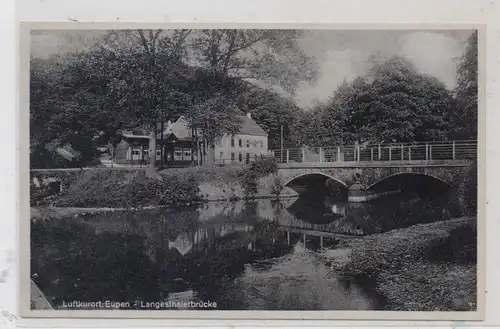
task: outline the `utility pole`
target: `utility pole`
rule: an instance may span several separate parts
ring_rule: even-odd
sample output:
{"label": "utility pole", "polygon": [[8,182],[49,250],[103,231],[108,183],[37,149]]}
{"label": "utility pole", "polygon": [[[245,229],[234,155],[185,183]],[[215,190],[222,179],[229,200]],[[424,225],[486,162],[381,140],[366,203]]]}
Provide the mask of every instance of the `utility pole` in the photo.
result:
{"label": "utility pole", "polygon": [[283,125],[281,125],[281,153],[280,151],[281,159],[281,163],[283,163],[283,154],[284,148],[283,133],[284,129],[283,131]]}

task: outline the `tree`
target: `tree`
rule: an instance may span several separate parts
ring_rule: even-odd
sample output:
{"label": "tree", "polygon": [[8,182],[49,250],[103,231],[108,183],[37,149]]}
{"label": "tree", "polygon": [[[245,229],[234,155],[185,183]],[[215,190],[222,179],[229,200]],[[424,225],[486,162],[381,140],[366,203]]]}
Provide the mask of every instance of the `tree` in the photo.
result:
{"label": "tree", "polygon": [[[209,90],[216,95],[218,91],[229,90],[237,82],[241,80],[254,81],[267,85],[278,85],[288,92],[293,93],[298,82],[303,80],[308,81],[314,81],[317,71],[316,63],[313,58],[306,56],[300,47],[297,40],[300,35],[300,31],[290,30],[200,30],[195,33],[193,40],[193,56],[196,60],[198,65],[203,68],[205,83],[201,85],[205,92]],[[228,110],[228,115],[220,119],[230,122],[236,120],[235,114]],[[217,135],[231,132],[222,130],[217,132]],[[213,145],[211,145],[211,153],[213,153]],[[192,116],[195,121],[200,121]],[[212,154],[211,158],[215,158]]]}
{"label": "tree", "polygon": [[343,102],[345,119],[346,138],[353,142],[406,142],[439,140],[446,139],[450,126],[447,120],[453,101],[452,96],[443,83],[434,77],[418,73],[412,63],[403,58],[394,57],[380,63],[375,64],[371,71],[364,77],[356,79],[351,83],[348,94]]}
{"label": "tree", "polygon": [[455,111],[452,112],[450,119],[453,123],[454,128],[451,134],[452,138],[457,139],[477,139],[478,111],[478,49],[477,30],[468,39],[465,52],[458,64],[457,71],[457,85],[454,91],[456,102]]}
{"label": "tree", "polygon": [[[150,134],[148,175],[153,175],[156,170],[156,143],[158,124],[172,115],[171,107],[177,108],[186,104],[188,97],[186,93],[190,72],[184,62],[186,54],[185,42],[190,30],[174,30],[170,31],[156,30],[120,30],[110,32],[99,46],[102,52],[110,52],[115,58],[113,75],[109,77],[111,98],[116,99],[118,107],[124,109],[128,116],[135,119],[141,124],[149,128]],[[184,82],[184,88],[177,88]]]}

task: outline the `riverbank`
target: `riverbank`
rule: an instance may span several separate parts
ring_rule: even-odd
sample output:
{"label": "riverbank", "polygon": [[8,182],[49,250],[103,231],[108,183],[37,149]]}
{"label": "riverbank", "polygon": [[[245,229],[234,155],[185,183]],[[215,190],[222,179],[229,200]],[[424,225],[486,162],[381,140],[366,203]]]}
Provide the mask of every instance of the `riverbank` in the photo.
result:
{"label": "riverbank", "polygon": [[477,284],[476,273],[476,218],[470,217],[413,226],[342,242],[336,249],[327,250],[321,255],[329,266],[346,279],[359,278],[371,281],[375,286],[376,292],[384,297],[387,310],[418,311],[471,311],[476,309],[476,288]]}
{"label": "riverbank", "polygon": [[[276,171],[276,164],[268,159],[263,159],[251,165],[241,165],[218,167],[206,167],[172,168],[158,172],[155,177],[147,177],[144,171],[91,170],[78,172],[50,172],[36,173],[37,177],[56,179],[60,181],[63,187],[61,192],[46,197],[47,193],[42,190],[32,186],[31,199],[31,206],[51,205],[58,207],[101,208],[136,208],[166,206],[176,204],[216,201],[223,201],[266,198],[275,197],[273,193],[275,178],[272,173]],[[281,195],[296,196],[296,192],[288,188],[284,188]]]}

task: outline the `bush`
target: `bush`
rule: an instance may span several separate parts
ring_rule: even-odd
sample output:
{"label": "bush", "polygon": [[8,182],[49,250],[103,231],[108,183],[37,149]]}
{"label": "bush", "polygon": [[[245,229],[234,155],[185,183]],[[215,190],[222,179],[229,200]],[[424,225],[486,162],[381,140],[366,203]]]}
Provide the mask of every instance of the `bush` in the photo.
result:
{"label": "bush", "polygon": [[198,182],[195,175],[191,173],[177,174],[166,174],[153,178],[146,177],[143,172],[128,172],[113,170],[99,170],[97,171],[88,171],[79,176],[73,184],[63,191],[60,198],[56,203],[57,206],[70,207],[133,207],[166,205],[181,202],[193,202],[199,200],[199,195]]}
{"label": "bush", "polygon": [[256,161],[252,163],[250,167],[250,171],[252,171],[256,174],[258,178],[260,178],[268,176],[272,174],[276,174],[278,169],[276,160],[274,157],[264,156],[260,156]]}
{"label": "bush", "polygon": [[277,198],[279,198],[282,191],[284,187],[284,185],[283,181],[281,177],[277,175],[274,175],[272,181],[271,190],[271,194],[275,196]]}

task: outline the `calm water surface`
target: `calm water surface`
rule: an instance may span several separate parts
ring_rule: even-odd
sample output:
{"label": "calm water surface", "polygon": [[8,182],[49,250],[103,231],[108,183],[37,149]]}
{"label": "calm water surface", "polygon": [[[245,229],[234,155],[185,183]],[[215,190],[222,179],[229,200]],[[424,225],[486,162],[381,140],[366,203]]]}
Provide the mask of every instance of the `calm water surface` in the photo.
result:
{"label": "calm water surface", "polygon": [[170,301],[211,301],[217,303],[217,309],[286,310],[352,310],[379,309],[384,306],[383,299],[374,292],[373,285],[368,281],[346,281],[325,265],[318,256],[318,249],[335,247],[339,239],[355,235],[365,235],[424,222],[447,219],[451,211],[445,200],[420,198],[413,195],[399,195],[363,204],[349,204],[329,196],[287,199],[279,202],[268,200],[226,203],[212,203],[199,206],[165,210],[101,214],[32,222],[32,251],[31,271],[36,282],[57,308],[72,301],[108,301],[130,302],[130,308],[145,309],[146,302]]}

